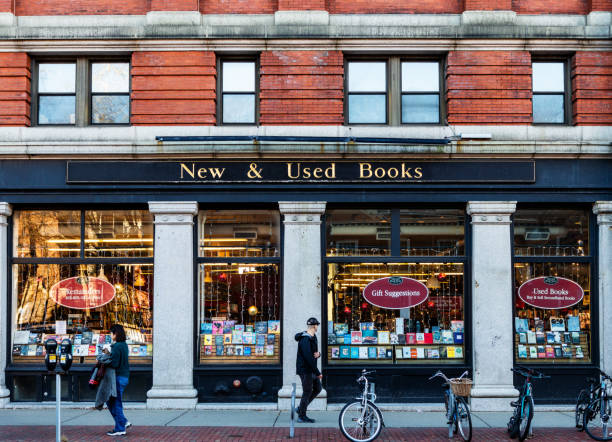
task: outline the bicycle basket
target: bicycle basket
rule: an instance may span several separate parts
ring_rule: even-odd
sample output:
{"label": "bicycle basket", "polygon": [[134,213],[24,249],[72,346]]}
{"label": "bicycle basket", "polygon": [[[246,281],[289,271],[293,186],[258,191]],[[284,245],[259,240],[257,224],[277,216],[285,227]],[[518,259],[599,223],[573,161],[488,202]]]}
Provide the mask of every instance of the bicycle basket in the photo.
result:
{"label": "bicycle basket", "polygon": [[456,396],[469,397],[470,395],[473,384],[472,380],[468,378],[451,378],[450,383],[452,391]]}

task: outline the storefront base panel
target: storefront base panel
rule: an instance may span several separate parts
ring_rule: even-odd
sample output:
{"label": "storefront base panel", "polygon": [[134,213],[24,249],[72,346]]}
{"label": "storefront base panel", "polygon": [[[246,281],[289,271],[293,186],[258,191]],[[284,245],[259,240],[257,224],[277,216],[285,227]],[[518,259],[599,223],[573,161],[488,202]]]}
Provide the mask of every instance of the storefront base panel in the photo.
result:
{"label": "storefront base panel", "polygon": [[282,386],[282,368],[269,369],[244,366],[237,368],[223,367],[212,369],[206,369],[196,368],[194,372],[194,384],[198,392],[198,402],[204,402],[223,403],[227,402],[258,403],[276,403],[278,399],[278,392]]}
{"label": "storefront base panel", "polygon": [[[55,401],[56,395],[56,376],[38,368],[19,367],[6,370],[7,380],[7,385],[11,393],[10,398],[11,402],[36,402]],[[62,401],[77,402],[95,402],[96,391],[89,388],[88,383],[92,367],[80,367],[71,370],[69,374],[62,376]],[[146,402],[146,394],[152,384],[152,372],[150,368],[144,369],[131,370],[129,383],[123,395],[123,402]]]}
{"label": "storefront base panel", "polygon": [[[586,379],[590,377],[598,379],[599,375],[598,369],[594,367],[559,367],[533,366],[529,365],[529,367],[542,372],[552,377],[549,379],[537,379],[532,381],[534,401],[536,405],[551,404],[571,404],[575,405],[580,390],[587,387]],[[519,391],[522,387],[524,380],[523,376],[514,375],[514,385]]]}
{"label": "storefront base panel", "polygon": [[327,390],[328,403],[343,403],[360,395],[360,388],[356,381],[363,368],[377,371],[371,378],[375,385],[376,401],[380,403],[438,403],[443,401],[442,383],[440,377],[430,381],[428,380],[439,368],[449,377],[459,376],[466,370],[472,371],[467,367],[434,366],[425,368],[399,367],[388,368],[372,367],[359,367],[351,368],[335,368],[328,367],[324,372],[324,386]]}

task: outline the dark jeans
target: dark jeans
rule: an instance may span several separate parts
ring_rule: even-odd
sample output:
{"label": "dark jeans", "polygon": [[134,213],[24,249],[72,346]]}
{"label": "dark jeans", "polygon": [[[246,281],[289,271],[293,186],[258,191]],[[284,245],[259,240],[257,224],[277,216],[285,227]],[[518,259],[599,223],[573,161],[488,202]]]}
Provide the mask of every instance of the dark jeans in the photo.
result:
{"label": "dark jeans", "polygon": [[123,377],[117,376],[116,381],[117,397],[113,397],[111,396],[107,403],[108,408],[115,421],[115,426],[114,431],[125,431],[125,426],[128,421],[127,420],[123,413],[122,396],[123,392],[128,384],[129,380],[127,377]]}
{"label": "dark jeans", "polygon": [[298,415],[302,417],[306,415],[308,405],[312,402],[321,391],[322,389],[322,385],[320,379],[315,375],[311,373],[305,374],[299,374],[301,380],[303,392],[298,409]]}

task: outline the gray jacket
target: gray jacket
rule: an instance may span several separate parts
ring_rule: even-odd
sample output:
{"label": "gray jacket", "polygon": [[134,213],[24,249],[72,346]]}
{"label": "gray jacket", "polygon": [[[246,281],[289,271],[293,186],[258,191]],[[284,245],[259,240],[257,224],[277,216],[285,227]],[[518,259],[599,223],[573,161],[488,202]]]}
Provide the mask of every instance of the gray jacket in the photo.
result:
{"label": "gray jacket", "polygon": [[97,390],[95,405],[97,407],[101,407],[112,397],[117,397],[116,382],[116,378],[115,369],[110,366],[111,358],[111,354],[101,353],[96,358],[98,361],[106,366],[105,374],[100,383]]}

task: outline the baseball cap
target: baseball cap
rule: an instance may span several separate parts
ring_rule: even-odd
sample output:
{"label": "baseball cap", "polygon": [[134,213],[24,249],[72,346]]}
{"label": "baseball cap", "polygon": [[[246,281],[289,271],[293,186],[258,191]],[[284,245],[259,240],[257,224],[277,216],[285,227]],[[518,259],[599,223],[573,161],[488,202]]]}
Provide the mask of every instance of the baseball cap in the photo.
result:
{"label": "baseball cap", "polygon": [[307,325],[318,325],[321,323],[314,317],[312,317],[307,320]]}

